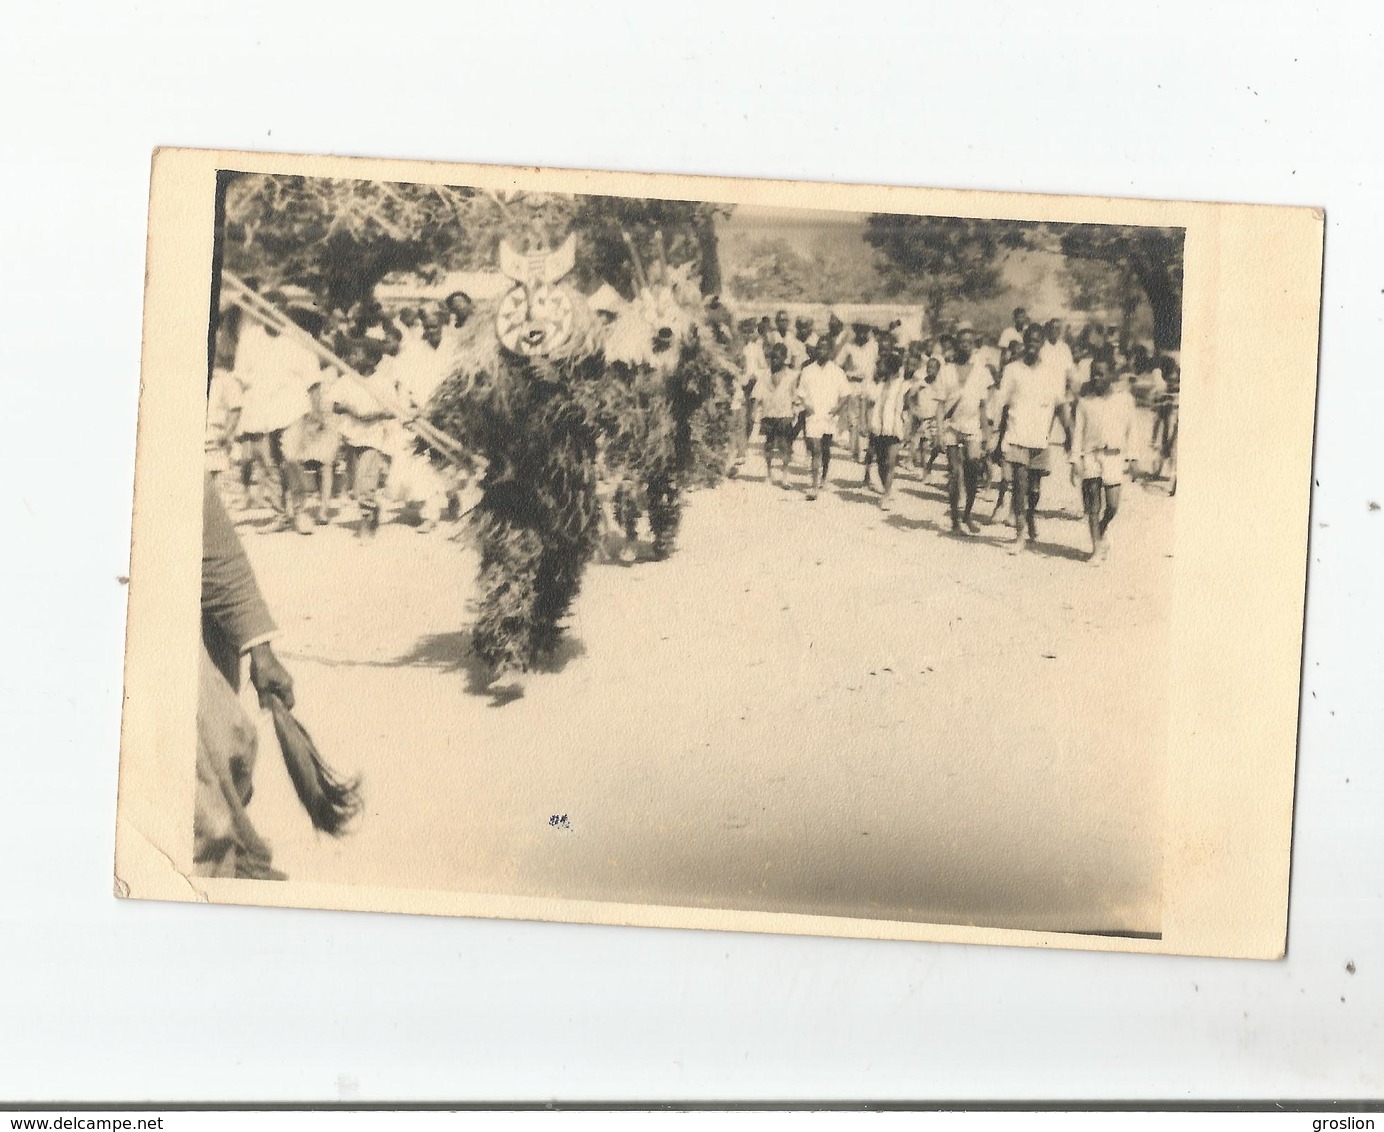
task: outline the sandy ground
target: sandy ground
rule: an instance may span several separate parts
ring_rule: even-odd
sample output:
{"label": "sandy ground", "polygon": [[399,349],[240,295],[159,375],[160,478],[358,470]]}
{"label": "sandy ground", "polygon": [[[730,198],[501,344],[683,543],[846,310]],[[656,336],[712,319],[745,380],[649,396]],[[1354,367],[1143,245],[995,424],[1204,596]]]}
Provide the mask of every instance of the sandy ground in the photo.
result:
{"label": "sandy ground", "polygon": [[351,835],[335,841],[310,829],[266,726],[251,816],[275,848],[275,863],[297,880],[1085,931],[1159,931],[1165,688],[1174,504],[1163,486],[1127,486],[1111,559],[1098,569],[1083,563],[1088,534],[1066,477],[1049,477],[1038,549],[1014,558],[1004,548],[1011,528],[996,523],[975,539],[948,536],[941,465],[928,482],[905,469],[891,514],[859,487],[860,467],[837,455],[833,490],[811,503],[800,492],[806,473],[799,444],[792,492],[768,485],[755,455],[740,478],[690,496],[677,551],[669,561],[592,565],[570,620],[570,643],[549,671],[527,675],[521,689],[484,689],[467,650],[476,556],[451,526],[425,536],[397,521],[364,546],[342,525],[305,537],[240,529],[283,634],[276,648],[298,683],[299,715],[334,766],[363,776],[366,810]]}

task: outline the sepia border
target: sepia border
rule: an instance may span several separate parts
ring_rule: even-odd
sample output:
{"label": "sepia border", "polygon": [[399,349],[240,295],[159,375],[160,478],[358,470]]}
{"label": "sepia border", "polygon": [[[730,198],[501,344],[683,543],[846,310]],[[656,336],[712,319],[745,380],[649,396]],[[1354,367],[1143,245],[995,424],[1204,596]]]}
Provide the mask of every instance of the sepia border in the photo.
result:
{"label": "sepia border", "polygon": [[[1315,209],[563,170],[164,148],[153,155],[115,860],[116,893],[138,898],[1103,950],[1279,958],[1285,947],[1323,245],[1323,212]],[[202,430],[217,169],[841,210],[1178,227],[1186,229],[1181,394],[1189,426],[1180,431],[1169,696],[1169,763],[1164,850],[1162,939],[1143,939],[837,917],[192,876],[191,861],[199,623]],[[169,783],[185,783],[182,802]]]}

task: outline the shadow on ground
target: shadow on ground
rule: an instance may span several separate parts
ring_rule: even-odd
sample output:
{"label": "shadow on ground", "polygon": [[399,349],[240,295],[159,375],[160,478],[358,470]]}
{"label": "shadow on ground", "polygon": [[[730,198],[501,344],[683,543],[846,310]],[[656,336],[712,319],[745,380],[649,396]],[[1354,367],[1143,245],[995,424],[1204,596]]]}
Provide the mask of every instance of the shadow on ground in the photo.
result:
{"label": "shadow on ground", "polygon": [[[521,681],[497,683],[490,667],[473,651],[473,633],[469,628],[459,631],[428,635],[420,639],[406,654],[386,660],[370,659],[355,660],[323,657],[303,652],[283,652],[286,658],[303,660],[333,668],[365,667],[377,668],[422,667],[466,676],[466,693],[491,699],[490,706],[497,707],[521,698],[524,693]],[[530,671],[536,673],[560,673],[573,660],[585,654],[585,644],[571,637],[562,637],[552,656],[535,664]]]}
{"label": "shadow on ground", "polygon": [[[416,666],[434,668],[446,672],[466,674],[466,691],[473,695],[488,697],[495,708],[523,697],[522,682],[496,683],[490,666],[474,653],[472,630],[466,629],[454,632],[429,635],[420,639],[408,653],[385,664],[389,666]],[[571,661],[585,654],[585,646],[578,640],[564,635],[551,656],[535,664],[531,670],[536,673],[560,673]]]}

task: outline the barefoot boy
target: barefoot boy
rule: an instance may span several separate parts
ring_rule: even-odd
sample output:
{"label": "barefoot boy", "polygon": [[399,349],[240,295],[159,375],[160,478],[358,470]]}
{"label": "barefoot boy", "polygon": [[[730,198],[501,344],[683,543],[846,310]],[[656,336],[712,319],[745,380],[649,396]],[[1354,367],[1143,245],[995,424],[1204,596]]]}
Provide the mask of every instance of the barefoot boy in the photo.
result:
{"label": "barefoot boy", "polygon": [[802,369],[798,382],[797,401],[806,415],[805,438],[811,464],[811,485],[806,495],[807,500],[815,500],[820,489],[826,486],[837,416],[850,395],[850,387],[844,372],[831,358],[831,343],[823,337],[813,348],[813,360]]}
{"label": "barefoot boy", "polygon": [[1043,357],[1043,328],[1031,323],[1025,331],[1023,356],[1020,362],[1006,367],[996,403],[1003,416],[1003,456],[1012,471],[1012,504],[1016,529],[1013,552],[1018,553],[1026,549],[1028,542],[1036,539],[1036,511],[1039,500],[1042,476],[1047,475],[1049,436],[1065,397],[1066,373],[1062,367],[1045,363]]}
{"label": "barefoot boy", "polygon": [[[764,441],[767,482],[788,486],[788,468],[791,452],[798,374],[789,364],[788,349],[783,342],[773,341],[766,352],[770,371],[757,388],[760,392],[761,420],[760,426]],[[774,477],[774,459],[777,454],[782,466],[782,480],[776,481]]]}
{"label": "barefoot boy", "polygon": [[1071,459],[1081,478],[1083,502],[1092,540],[1091,563],[1099,563],[1109,553],[1109,525],[1117,513],[1129,450],[1134,417],[1134,403],[1131,393],[1122,385],[1117,388],[1113,382],[1109,363],[1100,357],[1091,362],[1089,379],[1082,389],[1076,408]]}
{"label": "barefoot boy", "polygon": [[971,517],[989,445],[990,425],[985,409],[992,382],[992,371],[972,354],[975,343],[969,331],[958,333],[954,355],[956,360],[945,367],[937,383],[937,427],[947,451],[951,529],[953,534],[979,533],[979,527]]}

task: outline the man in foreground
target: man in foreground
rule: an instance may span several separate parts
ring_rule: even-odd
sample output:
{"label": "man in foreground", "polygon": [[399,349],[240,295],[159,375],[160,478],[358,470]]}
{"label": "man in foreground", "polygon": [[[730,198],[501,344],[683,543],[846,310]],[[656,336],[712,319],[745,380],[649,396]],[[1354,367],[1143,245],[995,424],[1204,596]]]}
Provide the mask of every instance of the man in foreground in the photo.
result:
{"label": "man in foreground", "polygon": [[1037,538],[1036,511],[1040,496],[1042,477],[1048,473],[1049,436],[1065,396],[1065,371],[1059,366],[1046,363],[1042,357],[1044,334],[1042,327],[1030,325],[1025,332],[1024,353],[1020,363],[1006,366],[996,405],[1002,415],[1003,455],[1012,472],[1012,505],[1016,529],[1012,553],[1020,553]]}
{"label": "man in foreground", "polygon": [[199,875],[282,880],[284,875],[271,867],[271,852],[244,812],[253,792],[252,776],[257,752],[257,728],[238,700],[242,657],[249,656],[249,676],[264,706],[272,693],[291,709],[294,701],[292,678],[275,656],[269,642],[277,630],[239,540],[209,475],[204,482],[201,610],[202,629],[197,720],[197,779],[194,816],[194,871]]}

